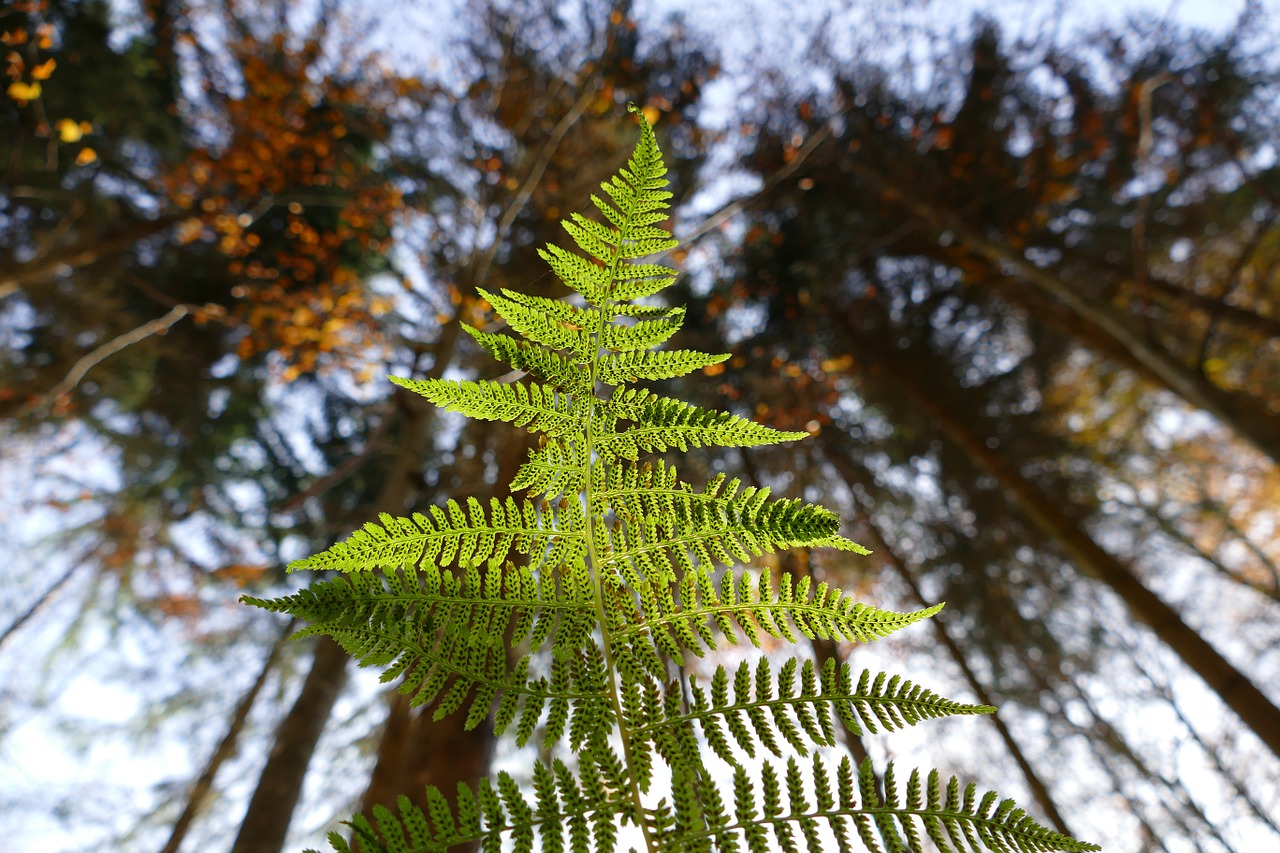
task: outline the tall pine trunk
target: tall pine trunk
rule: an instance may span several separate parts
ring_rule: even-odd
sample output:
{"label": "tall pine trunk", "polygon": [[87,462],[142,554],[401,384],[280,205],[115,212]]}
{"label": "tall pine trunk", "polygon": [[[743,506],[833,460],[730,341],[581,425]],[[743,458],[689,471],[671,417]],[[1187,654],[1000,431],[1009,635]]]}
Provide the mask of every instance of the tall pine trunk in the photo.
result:
{"label": "tall pine trunk", "polygon": [[1098,545],[1083,527],[1063,509],[1061,505],[1020,474],[1017,462],[994,450],[962,418],[943,403],[939,395],[925,387],[906,358],[896,357],[877,362],[880,368],[947,440],[966,454],[975,465],[997,481],[1004,493],[1036,527],[1056,541],[1079,570],[1108,586],[1122,601],[1132,616],[1144,624],[1218,695],[1272,752],[1280,757],[1280,709],[1244,674],[1219,653],[1167,603],[1143,584],[1128,565]]}
{"label": "tall pine trunk", "polygon": [[[322,636],[317,642],[311,670],[293,707],[277,729],[272,750],[253,794],[231,853],[281,853],[315,747],[346,679],[348,655],[334,640]],[[430,407],[406,396],[403,404],[386,416],[397,420],[390,433],[397,436],[396,451],[389,462],[376,504],[379,511],[402,514],[419,481],[420,456],[429,444]],[[444,335],[436,346],[436,362],[432,370],[441,373],[452,356],[457,333]]]}
{"label": "tall pine trunk", "polygon": [[874,169],[854,161],[850,165],[860,179],[892,201],[927,228],[949,234],[973,255],[984,259],[1000,271],[1032,287],[1062,305],[1088,327],[1089,336],[1100,340],[1143,374],[1194,407],[1204,410],[1280,466],[1280,418],[1268,411],[1266,402],[1247,393],[1221,388],[1128,325],[1107,306],[1095,304],[1068,281],[1063,281],[1050,270],[1043,269],[1019,254],[986,238],[958,215],[918,199]]}
{"label": "tall pine trunk", "polygon": [[320,637],[316,640],[311,669],[295,702],[276,730],[273,745],[230,853],[280,853],[285,843],[293,812],[300,796],[304,779],[316,746],[338,696],[347,679],[347,654],[335,641],[327,637]]}

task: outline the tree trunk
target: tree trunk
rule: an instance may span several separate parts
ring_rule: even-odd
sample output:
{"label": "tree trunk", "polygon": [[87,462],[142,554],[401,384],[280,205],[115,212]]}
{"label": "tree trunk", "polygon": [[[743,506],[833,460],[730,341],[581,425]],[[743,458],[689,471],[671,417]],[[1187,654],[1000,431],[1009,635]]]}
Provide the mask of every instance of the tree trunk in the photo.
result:
{"label": "tree trunk", "polygon": [[[278,731],[271,757],[261,776],[231,853],[280,853],[315,745],[346,677],[346,653],[330,637],[319,638],[313,668],[297,701]],[[417,395],[397,392],[398,405],[386,416],[396,420],[386,428],[391,433],[398,427],[396,446],[374,509],[402,515],[420,480],[420,461],[425,447],[429,447],[429,428],[435,408]],[[457,323],[450,323],[434,346],[434,361],[426,375],[438,378],[454,358],[459,332]]]}
{"label": "tree trunk", "polygon": [[956,215],[928,204],[901,191],[880,173],[855,161],[851,167],[862,180],[891,199],[929,227],[949,232],[969,251],[990,261],[1000,270],[1030,284],[1061,303],[1120,348],[1151,377],[1192,406],[1206,411],[1280,466],[1280,419],[1268,413],[1266,407],[1250,395],[1219,388],[1197,372],[1178,361],[1160,347],[1147,341],[1106,307],[1093,304],[1070,284],[1027,260],[1018,253],[990,241]]}
{"label": "tree trunk", "polygon": [[[834,465],[853,495],[869,535],[869,546],[907,587],[920,607],[924,608],[936,603],[927,600],[903,560],[885,538],[865,507],[858,503],[858,487],[870,492],[869,476],[830,437],[833,430],[826,430],[822,438],[827,457]],[[1034,799],[1055,829],[1064,835],[1073,836],[1050,793],[1048,787],[1035,770],[1007,726],[997,713],[988,717],[1021,771]],[[998,705],[970,666],[963,651],[947,632],[945,616],[940,615],[929,620],[939,644],[945,648],[959,668],[979,703],[991,706]]]}
{"label": "tree trunk", "polygon": [[260,673],[236,706],[224,735],[207,762],[201,774],[189,791],[183,810],[173,826],[169,839],[161,849],[161,853],[178,853],[189,829],[202,809],[214,782],[217,772],[225,762],[235,754],[239,738],[256,699],[277,661],[285,640],[294,629],[292,620],[276,640],[263,663]]}
{"label": "tree trunk", "polygon": [[231,849],[231,853],[280,853],[285,843],[292,815],[298,801],[306,773],[317,743],[347,677],[347,653],[329,637],[318,637],[316,643],[312,666],[292,707],[276,731],[274,743],[251,799],[244,819]]}
{"label": "tree trunk", "polygon": [[901,359],[891,358],[877,363],[898,389],[905,393],[942,433],[980,468],[997,481],[1004,492],[1034,525],[1056,541],[1081,571],[1107,585],[1124,603],[1132,615],[1147,626],[1220,697],[1273,753],[1280,757],[1280,710],[1248,677],[1227,660],[1180,617],[1176,611],[1142,583],[1129,566],[1103,549],[1061,506],[1021,475],[1015,463],[988,447],[985,441],[921,384],[911,369],[902,369]]}

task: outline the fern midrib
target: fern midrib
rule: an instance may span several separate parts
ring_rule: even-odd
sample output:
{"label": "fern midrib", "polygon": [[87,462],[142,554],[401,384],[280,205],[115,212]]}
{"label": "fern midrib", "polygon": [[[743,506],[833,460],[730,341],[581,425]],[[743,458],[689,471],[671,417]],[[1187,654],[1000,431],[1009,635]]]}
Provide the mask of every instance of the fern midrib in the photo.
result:
{"label": "fern midrib", "polygon": [[[851,610],[846,613],[833,613],[828,607],[815,604],[812,600],[808,603],[775,600],[734,604],[723,604],[686,609],[679,613],[672,613],[620,629],[615,633],[618,638],[626,638],[643,633],[655,626],[667,626],[675,623],[718,614],[740,614],[753,611],[782,611],[786,614],[798,613],[815,614],[823,620],[848,620],[857,618],[861,613]],[[867,625],[873,626],[886,625],[896,628],[904,623],[912,624],[911,617],[915,614],[906,614],[897,619],[879,619],[856,623],[857,627]],[[858,642],[868,642],[874,631],[853,631],[854,637]],[[782,621],[774,619],[781,632],[785,637],[787,630]],[[801,627],[801,632],[808,638],[810,634]],[[772,636],[772,632],[762,625],[760,627]],[[736,638],[727,637],[731,643],[736,643]],[[794,624],[800,625],[799,621],[793,619]],[[827,639],[821,633],[818,638]]]}
{"label": "fern midrib", "polygon": [[[630,797],[647,849],[652,852],[657,849],[650,830],[637,777],[632,769],[635,765],[632,743],[632,734],[628,728],[622,706],[617,667],[614,662],[609,615],[603,596],[603,580],[599,573],[602,566],[598,558],[596,536],[598,528],[596,516],[592,514],[591,469],[594,447],[594,420],[598,405],[588,406],[585,427],[585,451],[580,471],[583,498],[587,512],[587,552],[605,663],[608,676],[609,695],[623,748],[623,755],[630,787]],[[618,282],[618,267],[622,260],[623,247],[634,213],[637,199],[633,197],[627,210],[623,211],[623,227],[618,229],[617,244],[612,248],[607,289],[602,301],[606,310],[612,301],[612,293]],[[597,388],[604,323],[599,329],[591,333],[593,348],[589,370],[589,384],[594,393]],[[608,403],[596,394],[596,399],[603,403]],[[636,186],[637,195],[642,191]]]}
{"label": "fern midrib", "polygon": [[[640,726],[633,730],[638,734],[676,726],[686,722],[713,717],[722,717],[741,711],[749,713],[754,709],[768,709],[801,705],[818,705],[842,701],[855,705],[863,703],[899,708],[906,706],[913,708],[920,719],[932,719],[945,715],[978,715],[995,711],[991,706],[967,706],[962,704],[952,707],[920,699],[905,699],[889,696],[873,696],[840,692],[834,693],[824,693],[814,696],[777,697],[766,700],[756,700],[719,707],[710,707],[702,711],[692,711],[654,723]],[[891,727],[877,714],[876,719],[889,731],[903,727],[895,722]],[[812,733],[805,729],[806,733],[812,737]],[[914,724],[908,719],[907,725]],[[941,708],[944,713],[936,713]],[[921,709],[930,713],[920,713]]]}
{"label": "fern midrib", "polygon": [[[559,537],[567,539],[585,537],[585,532],[557,528],[547,531],[534,527],[485,526],[481,528],[459,529],[411,534],[395,533],[391,539],[374,542],[366,546],[347,546],[349,551],[358,552],[353,556],[344,555],[340,560],[320,561],[314,558],[331,553],[327,551],[310,558],[290,563],[290,571],[311,570],[333,570],[345,573],[370,569],[369,562],[380,558],[383,551],[390,549],[403,549],[406,545],[423,543],[423,552],[415,561],[415,568],[421,568],[426,559],[426,543],[436,540],[474,536],[479,539],[480,535],[486,534],[533,538],[542,537],[549,539]],[[465,569],[469,566],[452,558],[433,564],[443,570],[452,565]],[[487,556],[478,563],[469,563],[477,566],[490,560]],[[395,567],[399,567],[403,560],[396,560]],[[497,543],[490,547],[497,548]]]}
{"label": "fern midrib", "polygon": [[[762,815],[753,817],[749,823],[726,824],[713,830],[707,830],[681,835],[679,840],[687,846],[689,842],[731,833],[745,832],[746,828],[768,824],[791,824],[806,820],[829,820],[835,817],[847,817],[856,821],[859,816],[874,819],[880,817],[899,818],[903,816],[915,816],[927,825],[928,820],[941,821],[944,826],[951,822],[959,822],[963,828],[968,825],[1003,836],[1012,836],[1028,844],[1027,849],[1048,849],[1038,845],[1043,845],[1043,839],[1034,831],[1021,831],[991,817],[981,817],[960,811],[882,806],[871,808],[841,806],[830,809],[818,809],[770,816]],[[1095,850],[1099,848],[1083,846],[1079,848],[1062,848],[1067,849]]]}

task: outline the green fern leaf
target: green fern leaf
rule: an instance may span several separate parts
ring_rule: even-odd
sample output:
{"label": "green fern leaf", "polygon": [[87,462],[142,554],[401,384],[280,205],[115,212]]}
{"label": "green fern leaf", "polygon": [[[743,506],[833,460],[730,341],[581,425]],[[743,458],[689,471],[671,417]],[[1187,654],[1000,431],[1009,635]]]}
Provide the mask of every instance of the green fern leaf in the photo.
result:
{"label": "green fern leaf", "polygon": [[646,390],[618,388],[605,406],[608,414],[615,418],[631,421],[632,425],[614,434],[601,436],[596,448],[603,454],[634,460],[644,453],[705,446],[744,447],[766,445],[807,438],[808,433],[780,431],[728,413],[704,409],[677,399],[658,396]]}
{"label": "green fern leaf", "polygon": [[729,358],[730,354],[711,354],[688,350],[644,351],[615,353],[602,358],[597,368],[597,378],[608,384],[618,385],[639,380],[660,380],[686,375],[700,369],[721,363]]}
{"label": "green fern leaf", "polygon": [[[737,747],[751,757],[761,745],[776,757],[784,757],[775,733],[795,752],[805,756],[811,747],[836,746],[833,710],[856,736],[883,728],[889,731],[941,717],[995,713],[991,706],[965,704],[947,699],[903,679],[864,671],[855,684],[849,665],[829,660],[820,673],[812,660],[788,659],[774,679],[768,658],[761,658],[753,677],[748,663],[742,661],[732,682],[736,686],[734,699],[729,699],[730,676],[723,667],[716,667],[708,692],[695,679],[689,684],[690,700],[688,711],[677,705],[673,711],[660,701],[632,702],[631,726],[637,737],[661,741],[664,730],[686,728],[696,721],[706,741],[723,761],[732,765],[739,763],[723,733],[727,730]],[[627,689],[638,696],[646,689],[645,682],[632,682]],[[655,682],[648,682],[650,690],[656,690]]]}
{"label": "green fern leaf", "polygon": [[[627,164],[590,199],[601,220],[574,213],[563,225],[579,251],[548,245],[539,254],[588,305],[509,291],[479,291],[514,334],[464,329],[486,352],[532,380],[517,382],[392,379],[440,406],[477,419],[506,421],[542,435],[510,485],[527,498],[450,501],[409,517],[381,516],[336,545],[289,567],[342,574],[278,599],[245,598],[246,602],[303,621],[297,636],[330,635],[363,666],[373,666],[415,705],[432,704],[435,718],[462,713],[468,730],[491,720],[496,733],[545,751],[524,782],[505,772],[474,787],[459,786],[453,804],[437,789],[351,820],[349,838],[329,836],[338,853],[432,851],[477,844],[487,851],[613,851],[623,825],[638,827],[648,851],[815,851],[832,838],[840,850],[921,851],[923,846],[1004,852],[1097,850],[1040,826],[1010,801],[913,771],[902,787],[891,764],[878,781],[869,763],[857,768],[845,757],[830,771],[820,756],[843,725],[857,734],[890,731],[936,718],[991,713],[993,708],[948,700],[905,679],[789,657],[775,670],[769,658],[714,669],[710,681],[668,680],[673,666],[725,643],[830,639],[868,643],[934,615],[942,605],[904,614],[881,610],[805,577],[741,566],[778,549],[805,546],[865,555],[867,549],[839,535],[835,513],[720,475],[699,487],[682,481],[665,459],[639,464],[641,454],[710,446],[747,447],[807,437],[632,387],[632,383],[685,375],[729,357],[686,350],[660,350],[681,327],[684,307],[636,303],[674,283],[675,270],[635,259],[671,249],[665,169],[652,129],[641,115],[639,141]],[[808,770],[796,759],[813,754]]]}
{"label": "green fern leaf", "polygon": [[686,310],[681,307],[666,310],[656,319],[642,320],[631,325],[609,324],[602,329],[600,339],[601,346],[610,351],[623,352],[648,351],[664,343],[678,331],[682,325]]}
{"label": "green fern leaf", "polygon": [[532,432],[543,432],[554,437],[579,432],[586,426],[586,405],[580,398],[560,392],[553,386],[534,383],[503,383],[491,381],[460,381],[437,379],[415,380],[392,376],[390,381],[426,398],[438,406],[481,420],[501,420],[523,427]]}
{"label": "green fern leaf", "polygon": [[529,451],[529,460],[519,468],[510,487],[512,491],[526,490],[533,497],[542,495],[557,497],[563,494],[577,495],[585,486],[589,467],[582,443],[551,439],[543,447]]}
{"label": "green fern leaf", "polygon": [[582,366],[556,352],[526,341],[517,340],[509,336],[482,332],[462,323],[463,329],[491,356],[517,370],[525,371],[555,386],[561,391],[576,396],[590,396],[592,392],[590,376]]}
{"label": "green fern leaf", "polygon": [[[1102,848],[1075,840],[1039,825],[1007,799],[993,809],[998,797],[989,793],[977,804],[972,784],[963,799],[955,795],[959,784],[953,777],[948,784],[946,801],[939,797],[937,772],[930,774],[928,803],[899,805],[895,797],[886,799],[877,786],[869,761],[856,771],[848,757],[841,758],[837,770],[840,798],[832,798],[830,772],[820,757],[815,754],[809,774],[790,758],[783,778],[769,761],[764,761],[753,778],[743,766],[734,769],[734,824],[670,833],[671,849],[700,849],[712,835],[738,834],[752,852],[769,850],[771,841],[783,849],[796,849],[792,828],[800,828],[807,839],[817,838],[813,831],[819,822],[829,825],[838,839],[845,838],[840,848],[847,848],[846,821],[853,822],[867,850],[925,852],[918,829],[922,824],[930,838],[943,850],[984,850],[1024,853],[1047,850],[1088,853]],[[909,786],[919,786],[919,771],[912,771]],[[805,791],[814,790],[816,803],[810,803]],[[885,778],[894,778],[891,763]],[[810,840],[805,849],[815,849]]]}
{"label": "green fern leaf", "polygon": [[540,512],[530,500],[518,501],[510,497],[504,503],[491,498],[487,516],[483,506],[475,498],[468,498],[466,513],[458,502],[449,500],[444,508],[429,507],[429,517],[418,512],[407,518],[380,514],[381,524],[370,522],[345,540],[316,555],[290,563],[289,570],[332,570],[350,572],[431,565],[443,567],[455,564],[462,566],[502,562],[513,551],[520,554],[541,554],[555,539],[560,545],[556,559],[565,564],[586,554],[585,519],[578,506],[568,503],[563,509],[547,505]]}
{"label": "green fern leaf", "polygon": [[717,647],[714,625],[730,643],[735,643],[739,629],[753,645],[760,646],[760,631],[774,638],[797,642],[797,632],[809,638],[842,639],[853,642],[872,642],[930,617],[942,609],[942,604],[909,613],[895,613],[857,602],[822,584],[812,591],[805,577],[794,589],[790,575],[784,574],[775,593],[770,572],[744,572],[738,581],[730,571],[725,573],[716,591],[709,571],[700,567],[687,572],[679,582],[671,574],[647,577],[634,585],[644,609],[636,621],[614,632],[619,643],[625,643],[626,652],[642,661],[655,661],[650,644],[660,653],[682,663],[684,649],[700,656]]}

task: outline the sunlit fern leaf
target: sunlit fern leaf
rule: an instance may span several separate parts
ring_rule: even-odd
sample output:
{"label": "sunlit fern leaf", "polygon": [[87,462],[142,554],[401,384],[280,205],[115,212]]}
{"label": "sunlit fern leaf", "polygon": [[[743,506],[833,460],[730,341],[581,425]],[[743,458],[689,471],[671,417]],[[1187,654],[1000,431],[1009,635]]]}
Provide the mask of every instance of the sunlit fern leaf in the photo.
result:
{"label": "sunlit fern leaf", "polygon": [[617,385],[642,380],[660,380],[686,375],[700,369],[721,363],[729,358],[730,354],[711,354],[688,350],[671,350],[667,351],[644,351],[612,353],[602,358],[597,369],[597,378],[608,384]]}
{"label": "sunlit fern leaf", "polygon": [[[603,818],[611,822],[623,810],[615,795],[603,795],[597,769],[586,763],[573,770],[557,759],[550,767],[540,763],[534,765],[532,791],[526,794],[511,773],[499,772],[494,783],[482,780],[476,791],[460,784],[453,808],[435,786],[427,788],[427,811],[402,796],[397,801],[398,814],[383,806],[375,806],[373,823],[359,815],[348,824],[361,853],[399,853],[403,851],[443,851],[453,846],[483,843],[485,849],[540,850],[564,850],[575,853],[614,849],[606,834],[591,837],[590,825],[600,826]],[[339,833],[332,833],[328,838],[339,853],[350,853],[351,848]]]}
{"label": "sunlit fern leaf", "polygon": [[641,320],[631,325],[609,324],[601,330],[600,343],[604,349],[614,352],[632,352],[652,350],[664,343],[678,331],[683,323],[685,312],[683,306],[665,310],[657,319]]}
{"label": "sunlit fern leaf", "polygon": [[513,330],[528,340],[558,350],[568,351],[575,361],[585,362],[595,353],[594,336],[600,332],[604,317],[599,310],[579,308],[561,300],[521,295],[505,289],[500,295],[479,289],[479,294],[486,299]]}
{"label": "sunlit fern leaf", "polygon": [[619,388],[605,405],[609,415],[632,423],[615,434],[603,437],[597,449],[603,454],[634,460],[644,453],[705,446],[748,447],[808,438],[808,433],[780,431],[732,414],[701,408],[677,399],[658,396],[644,389]]}
{"label": "sunlit fern leaf", "polygon": [[590,396],[592,392],[590,376],[584,367],[561,355],[557,352],[527,341],[523,341],[504,335],[482,332],[462,323],[463,328],[490,355],[514,369],[527,372],[571,395]]}
{"label": "sunlit fern leaf", "polygon": [[[336,640],[361,666],[381,667],[383,682],[402,679],[398,687],[416,706],[436,702],[436,717],[448,716],[468,704],[467,728],[475,727],[488,716],[491,703],[502,698],[513,718],[518,703],[530,729],[538,721],[545,705],[561,700],[573,704],[573,712],[591,714],[591,725],[600,725],[601,702],[606,700],[603,676],[591,662],[600,655],[591,634],[594,626],[594,600],[585,567],[555,573],[556,580],[536,576],[525,567],[470,567],[461,574],[427,565],[422,569],[382,575],[366,571],[319,583],[286,597],[270,600],[247,598],[246,602],[274,612],[286,612],[310,623],[294,636],[327,635]],[[529,654],[512,664],[508,662],[507,643],[527,643],[530,652],[537,649],[552,637],[556,655],[550,679],[529,676]]]}
{"label": "sunlit fern leaf", "polygon": [[[733,821],[681,833],[679,816],[670,837],[671,849],[701,849],[708,838],[735,835],[751,853],[763,853],[775,849],[797,849],[796,830],[804,839],[804,851],[822,851],[818,826],[829,826],[842,849],[848,849],[850,823],[867,850],[925,851],[920,829],[942,850],[988,850],[1027,853],[1050,850],[1084,853],[1101,849],[1096,845],[1080,842],[1040,826],[1007,799],[996,806],[997,797],[990,793],[977,802],[971,785],[963,797],[950,795],[959,788],[954,778],[948,783],[946,800],[939,794],[937,772],[929,774],[926,799],[908,797],[904,803],[886,802],[875,781],[869,761],[856,770],[847,755],[840,760],[836,772],[838,794],[833,795],[831,774],[821,757],[815,754],[807,773],[795,759],[789,759],[782,773],[768,760],[752,771],[740,765],[733,772]],[[907,790],[921,790],[919,771],[912,771]],[[893,779],[892,763],[885,776]]]}
{"label": "sunlit fern leaf", "polygon": [[674,283],[676,276],[674,271],[664,266],[656,264],[635,264],[628,262],[620,262],[617,267],[613,291],[614,299],[626,300],[643,298],[657,293]]}
{"label": "sunlit fern leaf", "polygon": [[505,421],[533,432],[542,432],[554,436],[580,432],[586,424],[589,401],[560,391],[555,386],[529,382],[506,383],[487,381],[429,379],[415,380],[391,376],[392,382],[426,398],[438,406],[476,419]]}
{"label": "sunlit fern leaf", "polygon": [[832,537],[840,520],[825,508],[792,499],[767,500],[769,490],[748,490],[736,497],[706,498],[675,490],[656,491],[652,496],[621,489],[608,492],[608,502],[614,513],[611,523],[599,518],[593,523],[602,567],[616,569],[638,592],[643,578],[673,577],[677,569],[686,574],[698,566],[708,570],[716,565],[732,566],[781,548],[804,546]]}
{"label": "sunlit fern leaf", "polygon": [[555,439],[551,439],[542,447],[530,451],[528,460],[518,470],[510,486],[512,491],[526,490],[530,496],[558,497],[563,494],[577,495],[586,485],[588,467],[583,443]]}
{"label": "sunlit fern leaf", "polygon": [[501,562],[513,553],[533,556],[537,565],[552,559],[545,550],[555,542],[562,563],[580,558],[586,553],[585,520],[580,506],[573,502],[563,506],[546,504],[539,510],[532,501],[508,497],[504,503],[492,497],[487,512],[476,498],[467,498],[465,511],[460,503],[450,499],[444,507],[430,506],[427,514],[415,513],[410,517],[398,517],[383,513],[379,523],[370,522],[346,539],[315,555],[290,563],[289,570],[331,570],[350,572],[430,565],[445,567],[455,563],[462,566]]}
{"label": "sunlit fern leaf", "polygon": [[993,707],[955,702],[900,678],[865,671],[855,682],[850,665],[829,660],[820,672],[812,660],[788,659],[775,675],[767,658],[760,658],[753,673],[745,660],[732,677],[724,667],[717,667],[706,689],[694,679],[689,683],[689,707],[664,701],[664,692],[653,679],[632,680],[624,686],[630,695],[629,722],[635,737],[654,740],[655,745],[677,748],[684,741],[670,730],[688,729],[696,722],[705,741],[721,759],[731,764],[739,763],[732,746],[753,757],[759,745],[777,757],[783,757],[782,743],[803,757],[811,747],[827,747],[836,745],[835,717],[843,721],[856,736],[883,729],[890,731],[927,720],[951,716],[995,713]]}
{"label": "sunlit fern leaf", "polygon": [[[641,455],[691,447],[765,445],[806,437],[631,387],[630,383],[683,375],[722,363],[727,356],[657,348],[678,331],[685,310],[659,301],[638,305],[675,281],[673,269],[637,259],[675,246],[663,223],[671,197],[653,130],[640,115],[640,139],[628,163],[591,200],[601,220],[574,214],[564,225],[579,251],[548,245],[540,254],[586,304],[501,290],[479,292],[507,324],[508,334],[465,329],[489,354],[535,381],[394,380],[444,408],[478,419],[507,421],[542,435],[510,487],[526,491],[526,499],[450,501],[409,518],[384,515],[335,546],[290,567],[345,573],[283,598],[246,600],[307,623],[299,635],[325,634],[435,715],[463,714],[466,729],[491,721],[496,733],[544,750],[523,781],[503,772],[475,787],[459,786],[453,801],[428,788],[424,808],[402,797],[395,811],[380,807],[350,823],[352,844],[367,853],[420,853],[479,843],[485,851],[613,851],[623,826],[639,827],[649,851],[815,851],[832,837],[840,850],[921,850],[923,844],[1007,853],[1095,850],[1037,825],[1011,802],[912,772],[904,788],[889,765],[882,779],[844,758],[829,772],[819,753],[836,742],[838,724],[860,733],[892,730],[938,717],[986,713],[993,709],[948,700],[907,680],[798,659],[715,668],[708,684],[683,678],[678,665],[727,643],[797,643],[802,637],[869,642],[931,616],[941,605],[906,614],[884,611],[804,576],[738,567],[776,549],[800,546],[866,554],[865,548],[839,535],[836,514],[720,474],[699,487],[681,481],[666,460],[639,462]],[[347,853],[348,841],[335,833],[334,849]],[[795,759],[812,753],[809,769]]]}
{"label": "sunlit fern leaf", "polygon": [[681,663],[687,650],[699,656],[717,647],[721,638],[735,644],[740,631],[754,645],[760,646],[762,633],[777,639],[797,642],[798,634],[811,638],[872,642],[938,613],[942,605],[906,613],[887,611],[855,601],[823,583],[812,589],[806,577],[794,585],[789,574],[783,574],[775,591],[771,572],[724,573],[718,586],[713,583],[710,571],[698,567],[677,580],[671,576],[646,578],[637,585],[641,616],[614,631],[621,657],[629,657],[658,674],[664,656]]}

